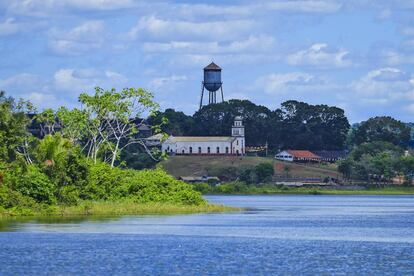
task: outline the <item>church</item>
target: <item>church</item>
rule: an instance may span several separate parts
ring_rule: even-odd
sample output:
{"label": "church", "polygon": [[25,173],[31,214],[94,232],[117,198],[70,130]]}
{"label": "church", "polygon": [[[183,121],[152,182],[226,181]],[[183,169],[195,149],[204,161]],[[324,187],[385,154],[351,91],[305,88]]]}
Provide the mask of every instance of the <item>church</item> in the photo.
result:
{"label": "church", "polygon": [[163,152],[174,155],[245,155],[245,135],[242,117],[238,116],[234,118],[234,123],[231,128],[231,136],[169,136],[169,138],[162,143],[161,147]]}

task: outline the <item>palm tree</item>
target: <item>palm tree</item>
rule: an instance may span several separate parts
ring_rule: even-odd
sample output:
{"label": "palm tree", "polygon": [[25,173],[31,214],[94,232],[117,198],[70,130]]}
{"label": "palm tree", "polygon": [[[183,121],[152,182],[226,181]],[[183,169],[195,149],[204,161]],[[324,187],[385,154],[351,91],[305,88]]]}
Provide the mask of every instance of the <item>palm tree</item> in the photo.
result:
{"label": "palm tree", "polygon": [[43,138],[40,142],[36,150],[36,156],[37,160],[43,164],[48,167],[52,166],[56,166],[57,164],[61,164],[68,153],[72,147],[71,142],[67,139],[63,138],[59,133],[54,135],[48,135]]}

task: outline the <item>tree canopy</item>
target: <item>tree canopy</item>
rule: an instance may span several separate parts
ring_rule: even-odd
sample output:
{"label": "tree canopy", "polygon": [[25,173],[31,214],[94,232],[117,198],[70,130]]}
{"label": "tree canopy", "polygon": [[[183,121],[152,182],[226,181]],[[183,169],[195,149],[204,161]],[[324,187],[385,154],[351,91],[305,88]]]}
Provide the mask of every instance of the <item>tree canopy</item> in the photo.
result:
{"label": "tree canopy", "polygon": [[353,142],[358,145],[367,142],[382,141],[389,142],[396,145],[406,146],[410,139],[410,129],[407,125],[402,122],[391,117],[385,116],[377,117],[371,118],[366,121],[362,122],[355,130],[353,136]]}

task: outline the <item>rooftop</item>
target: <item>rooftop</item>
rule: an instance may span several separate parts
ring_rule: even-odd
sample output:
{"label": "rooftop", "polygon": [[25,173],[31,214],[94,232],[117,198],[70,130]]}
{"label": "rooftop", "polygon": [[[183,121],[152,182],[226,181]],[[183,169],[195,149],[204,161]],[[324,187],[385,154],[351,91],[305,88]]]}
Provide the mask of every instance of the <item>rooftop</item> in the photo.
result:
{"label": "rooftop", "polygon": [[173,137],[175,136],[170,136],[167,140],[167,142],[173,142],[171,143],[178,142],[213,142],[211,141],[220,142],[229,142],[233,140],[234,138],[235,137],[225,136],[181,136]]}
{"label": "rooftop", "polygon": [[221,67],[220,67],[216,64],[213,62],[212,61],[209,65],[204,68],[204,70],[222,70]]}
{"label": "rooftop", "polygon": [[287,150],[288,153],[297,158],[307,158],[316,159],[320,159],[320,157],[313,153],[307,150]]}

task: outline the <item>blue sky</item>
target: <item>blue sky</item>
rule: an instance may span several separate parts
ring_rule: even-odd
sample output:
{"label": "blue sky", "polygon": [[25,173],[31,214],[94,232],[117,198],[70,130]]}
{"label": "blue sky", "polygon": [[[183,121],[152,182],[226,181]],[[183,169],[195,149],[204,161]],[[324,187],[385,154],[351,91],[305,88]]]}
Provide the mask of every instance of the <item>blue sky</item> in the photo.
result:
{"label": "blue sky", "polygon": [[172,107],[191,115],[198,107],[203,67],[213,60],[223,68],[223,86],[225,98],[247,99],[275,110],[283,101],[293,99],[316,104],[322,103],[342,107],[352,123],[378,115],[389,115],[404,121],[414,121],[414,0],[381,0],[221,1],[60,0],[1,0],[0,7],[0,88],[12,96],[28,98],[40,108],[64,106],[76,106],[78,93],[93,91],[93,87],[98,85],[104,88],[143,87],[153,92],[163,108]]}

